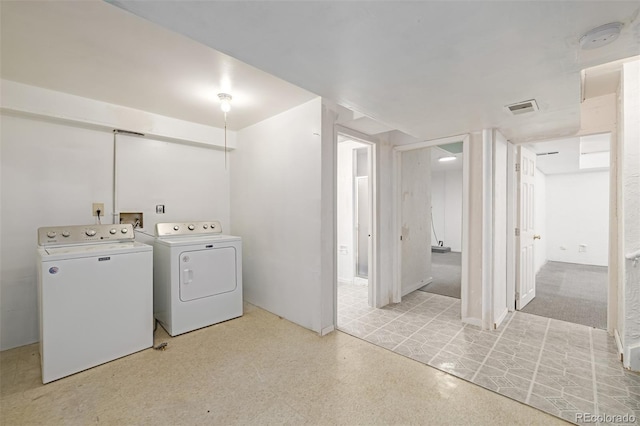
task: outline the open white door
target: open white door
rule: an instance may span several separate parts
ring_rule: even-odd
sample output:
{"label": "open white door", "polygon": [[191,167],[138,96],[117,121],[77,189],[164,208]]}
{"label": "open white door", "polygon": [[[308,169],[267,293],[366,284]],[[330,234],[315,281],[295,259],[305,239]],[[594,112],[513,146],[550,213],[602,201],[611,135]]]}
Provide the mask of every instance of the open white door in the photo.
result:
{"label": "open white door", "polygon": [[516,234],[517,263],[516,286],[516,309],[519,310],[525,307],[535,296],[534,237],[534,209],[536,154],[520,145],[518,149],[518,161],[516,167],[518,179],[518,216]]}
{"label": "open white door", "polygon": [[430,168],[431,148],[423,148],[409,152],[401,152],[401,201],[400,205],[401,215],[401,238],[400,276],[402,296],[410,293],[430,283],[431,263],[431,224],[430,220],[431,200],[431,173]]}

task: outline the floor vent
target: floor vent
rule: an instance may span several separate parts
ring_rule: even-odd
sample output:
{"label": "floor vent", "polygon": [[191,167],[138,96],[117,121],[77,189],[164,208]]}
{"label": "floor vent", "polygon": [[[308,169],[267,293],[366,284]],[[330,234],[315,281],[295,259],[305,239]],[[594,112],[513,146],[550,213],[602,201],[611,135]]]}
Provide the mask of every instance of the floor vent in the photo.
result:
{"label": "floor vent", "polygon": [[512,114],[517,115],[533,112],[539,110],[537,103],[534,99],[525,101],[514,104],[508,105],[506,107]]}

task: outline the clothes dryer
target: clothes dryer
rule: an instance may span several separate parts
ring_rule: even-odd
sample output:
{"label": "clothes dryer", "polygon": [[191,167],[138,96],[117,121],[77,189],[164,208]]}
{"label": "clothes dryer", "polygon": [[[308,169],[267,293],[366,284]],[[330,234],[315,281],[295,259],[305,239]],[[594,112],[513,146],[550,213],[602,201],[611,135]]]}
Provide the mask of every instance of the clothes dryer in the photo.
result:
{"label": "clothes dryer", "polygon": [[154,246],[154,315],[170,335],[174,336],[241,316],[243,312],[242,281],[242,243],[240,237],[221,234],[221,224],[215,220],[205,222],[157,223],[155,236],[136,231],[143,241],[150,241]]}

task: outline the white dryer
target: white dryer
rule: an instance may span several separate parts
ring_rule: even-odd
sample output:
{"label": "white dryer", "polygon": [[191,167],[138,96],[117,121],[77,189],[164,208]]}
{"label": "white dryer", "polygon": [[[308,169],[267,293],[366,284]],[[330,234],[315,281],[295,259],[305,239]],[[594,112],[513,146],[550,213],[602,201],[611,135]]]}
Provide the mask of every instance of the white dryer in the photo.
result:
{"label": "white dryer", "polygon": [[153,320],[152,247],[135,241],[132,225],[87,225],[83,226],[48,227],[38,229],[38,298],[40,314],[40,350],[43,384],[153,346]]}
{"label": "white dryer", "polygon": [[158,223],[153,241],[154,249],[154,315],[170,335],[174,336],[241,316],[243,312],[242,281],[242,243],[240,237],[221,234],[221,224],[216,221],[173,223]]}

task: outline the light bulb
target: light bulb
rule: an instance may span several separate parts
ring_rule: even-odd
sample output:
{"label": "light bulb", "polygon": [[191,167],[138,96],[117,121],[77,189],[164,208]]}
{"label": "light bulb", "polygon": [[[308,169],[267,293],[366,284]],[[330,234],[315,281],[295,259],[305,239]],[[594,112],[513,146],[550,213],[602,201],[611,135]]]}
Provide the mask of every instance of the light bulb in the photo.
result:
{"label": "light bulb", "polygon": [[440,162],[447,162],[456,160],[456,157],[454,156],[448,156],[446,157],[442,157],[437,160]]}
{"label": "light bulb", "polygon": [[221,102],[221,108],[224,113],[226,113],[230,111],[231,107],[230,103],[232,99],[232,95],[225,93],[219,93],[218,96]]}

